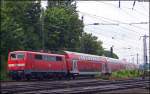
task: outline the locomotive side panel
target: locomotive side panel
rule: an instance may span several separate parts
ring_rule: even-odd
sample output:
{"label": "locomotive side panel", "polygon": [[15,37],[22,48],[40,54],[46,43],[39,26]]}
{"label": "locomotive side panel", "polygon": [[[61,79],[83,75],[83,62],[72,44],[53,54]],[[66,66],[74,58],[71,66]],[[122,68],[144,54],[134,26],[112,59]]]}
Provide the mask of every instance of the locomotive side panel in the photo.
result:
{"label": "locomotive side panel", "polygon": [[43,72],[53,74],[57,73],[55,74],[60,73],[65,73],[67,71],[66,66],[66,62],[64,56],[60,55],[48,54],[41,54],[37,53],[39,54],[34,54],[34,59],[32,63],[32,71],[35,72]]}

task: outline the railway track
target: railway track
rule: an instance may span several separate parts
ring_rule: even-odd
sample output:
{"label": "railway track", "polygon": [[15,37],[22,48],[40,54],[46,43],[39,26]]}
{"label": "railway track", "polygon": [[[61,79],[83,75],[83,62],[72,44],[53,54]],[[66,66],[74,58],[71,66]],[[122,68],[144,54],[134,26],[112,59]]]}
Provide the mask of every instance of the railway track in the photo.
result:
{"label": "railway track", "polygon": [[[94,94],[92,93],[104,92],[102,93],[111,91],[116,90],[122,90],[127,89],[131,88],[129,89],[134,88],[140,88],[138,87],[142,88],[140,87],[144,88],[142,87],[148,82],[141,83],[139,82],[135,84],[132,83],[132,84],[125,83],[119,84],[100,85],[96,86],[80,87],[70,88],[64,89],[60,89],[52,90],[42,91],[38,92],[39,93],[48,93],[52,94],[55,93],[60,94],[58,93],[62,94],[61,93],[65,94],[70,93],[68,94],[72,93],[71,94],[73,93],[76,94],[81,94],[79,93],[85,94],[89,93]],[[32,93],[30,92],[29,92],[27,93]],[[37,93],[37,92],[36,92],[33,93]]]}
{"label": "railway track", "polygon": [[1,88],[1,92],[4,94],[9,93],[11,94],[16,93],[24,94],[31,93],[66,93],[83,93],[104,92],[108,91],[121,89],[136,88],[140,87],[141,88],[149,88],[150,81],[148,80],[150,79],[141,80],[143,79],[138,79],[120,80],[113,81],[107,80],[103,80],[89,79],[85,79],[83,80],[79,80],[61,81],[47,81],[31,82],[27,82],[21,83],[19,82],[15,84],[5,84],[3,83]]}

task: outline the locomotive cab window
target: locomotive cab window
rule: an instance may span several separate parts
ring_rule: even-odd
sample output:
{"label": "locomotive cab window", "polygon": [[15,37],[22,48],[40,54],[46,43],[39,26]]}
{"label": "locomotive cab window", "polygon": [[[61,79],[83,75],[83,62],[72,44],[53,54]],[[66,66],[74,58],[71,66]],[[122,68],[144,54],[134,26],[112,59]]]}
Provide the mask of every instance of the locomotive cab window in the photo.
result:
{"label": "locomotive cab window", "polygon": [[24,58],[24,54],[17,54],[17,58],[19,59],[23,59]]}
{"label": "locomotive cab window", "polygon": [[22,53],[12,53],[10,56],[10,57],[12,60],[19,59],[23,59],[24,58],[24,54]]}
{"label": "locomotive cab window", "polygon": [[16,54],[12,54],[10,55],[11,59],[16,59]]}

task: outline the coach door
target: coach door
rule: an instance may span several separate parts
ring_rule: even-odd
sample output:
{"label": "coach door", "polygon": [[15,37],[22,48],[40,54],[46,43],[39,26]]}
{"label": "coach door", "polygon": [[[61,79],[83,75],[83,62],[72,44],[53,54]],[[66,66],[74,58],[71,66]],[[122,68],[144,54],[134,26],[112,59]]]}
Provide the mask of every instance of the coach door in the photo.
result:
{"label": "coach door", "polygon": [[102,73],[111,73],[111,68],[109,64],[107,63],[103,63],[102,66]]}
{"label": "coach door", "polygon": [[79,60],[74,59],[73,61],[72,59],[72,73],[78,73],[78,69],[77,62]]}
{"label": "coach door", "polygon": [[101,69],[102,73],[106,73],[105,64],[106,63],[102,63],[102,71]]}

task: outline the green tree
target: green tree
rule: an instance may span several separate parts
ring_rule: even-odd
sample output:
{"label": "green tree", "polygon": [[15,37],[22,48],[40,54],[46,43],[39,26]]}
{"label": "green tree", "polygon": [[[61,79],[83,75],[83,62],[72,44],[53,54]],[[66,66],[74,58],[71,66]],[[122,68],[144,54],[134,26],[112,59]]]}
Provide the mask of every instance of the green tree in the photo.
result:
{"label": "green tree", "polygon": [[1,57],[1,69],[4,70],[6,69],[6,64],[8,53],[9,51],[20,50],[25,50],[36,49],[40,48],[40,45],[42,44],[39,43],[40,39],[39,35],[40,31],[40,2],[30,1],[5,1],[3,0],[1,3],[1,29],[0,33],[1,43],[1,47],[0,51]]}
{"label": "green tree", "polygon": [[81,52],[84,53],[93,54],[102,55],[103,54],[103,50],[104,50],[102,46],[102,42],[97,40],[97,37],[96,36],[92,36],[92,34],[89,34],[84,32],[82,35],[81,40],[80,38],[81,46]]}
{"label": "green tree", "polygon": [[79,41],[79,37],[81,37],[83,30],[83,25],[82,21],[78,19],[78,14],[70,9],[66,8],[52,7],[47,9],[44,14],[44,25],[45,45],[46,49],[55,50],[66,48],[66,50],[76,51],[78,50],[77,47],[79,47],[80,42]]}
{"label": "green tree", "polygon": [[[56,7],[65,7],[72,8],[70,7],[75,8],[76,8],[76,5],[75,0],[48,0],[48,6],[49,8]],[[74,2],[74,3],[73,4],[73,2]]]}
{"label": "green tree", "polygon": [[40,30],[40,20],[39,22],[40,16],[40,3],[36,3],[33,1],[15,1],[17,2],[11,1],[3,1],[3,5],[1,8],[1,49],[0,49],[2,54],[4,55],[8,54],[8,50],[11,51],[15,50],[24,49],[26,50],[39,48],[40,43],[39,42],[40,38],[39,37],[41,31]]}
{"label": "green tree", "polygon": [[114,58],[119,59],[119,58],[114,52],[112,56],[110,51],[106,51],[105,49],[104,54],[104,56]]}
{"label": "green tree", "polygon": [[20,22],[22,26],[24,31],[25,31],[24,34],[23,38],[24,38],[22,42],[24,43],[23,46],[24,44],[24,49],[27,50],[37,50],[42,49],[42,42],[41,37],[42,39],[41,32],[42,34],[41,26],[41,22],[40,18],[41,14],[41,8],[40,1],[36,2],[32,1],[31,3],[31,0],[29,4],[27,4],[27,6],[25,8],[23,15],[21,15],[22,19],[20,19]]}

